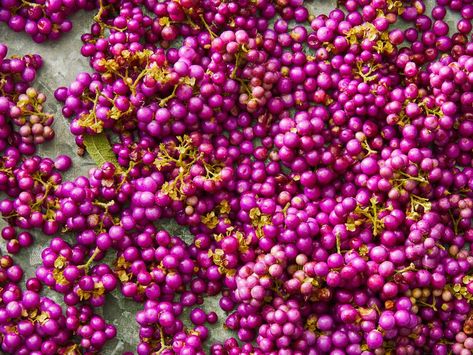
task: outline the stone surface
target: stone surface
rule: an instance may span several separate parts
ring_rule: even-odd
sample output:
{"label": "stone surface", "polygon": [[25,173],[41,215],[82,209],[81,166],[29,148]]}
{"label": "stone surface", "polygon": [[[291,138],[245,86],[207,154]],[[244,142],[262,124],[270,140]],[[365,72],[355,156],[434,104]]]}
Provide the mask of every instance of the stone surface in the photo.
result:
{"label": "stone surface", "polygon": [[[38,153],[44,156],[55,157],[60,154],[67,154],[73,157],[74,163],[73,168],[66,174],[65,178],[72,178],[81,175],[87,175],[87,171],[95,165],[88,156],[80,158],[76,154],[76,147],[73,135],[69,132],[68,123],[61,113],[61,105],[54,100],[53,91],[60,86],[66,86],[73,80],[80,71],[89,71],[88,60],[80,55],[81,34],[87,32],[92,22],[93,12],[86,12],[82,11],[72,17],[74,27],[72,31],[66,34],[58,41],[36,44],[25,33],[14,33],[4,23],[0,23],[0,42],[9,45],[9,55],[19,55],[31,53],[38,53],[43,57],[44,65],[38,76],[35,86],[47,95],[48,99],[46,112],[55,114],[54,128],[56,132],[56,138],[51,142],[41,146]],[[120,354],[124,351],[134,351],[138,338],[138,328],[134,318],[135,313],[141,306],[120,296],[118,292],[114,292],[107,300],[106,306],[101,311],[107,321],[117,326],[118,330],[117,340],[108,345],[102,354]],[[41,263],[41,252],[48,243],[50,239],[38,232],[34,232],[36,239],[34,246],[21,252],[15,259],[19,260],[28,277],[34,275],[35,268]],[[217,311],[220,320],[218,324],[212,327],[208,344],[235,335],[223,329],[221,322],[225,319],[225,314],[218,307],[218,296],[205,300],[204,309]],[[182,236],[188,243],[192,237],[188,231],[169,221],[160,221],[159,224],[173,234]],[[334,8],[335,0],[310,2],[310,6],[314,15],[326,13]],[[61,301],[61,295],[45,291],[45,293],[57,301]],[[448,21],[451,28],[455,28],[455,22],[451,16]],[[2,240],[0,245],[1,251],[5,250]],[[0,227],[6,224],[0,219]],[[73,236],[65,236],[68,240],[72,240]],[[431,5],[432,1],[426,2]]]}

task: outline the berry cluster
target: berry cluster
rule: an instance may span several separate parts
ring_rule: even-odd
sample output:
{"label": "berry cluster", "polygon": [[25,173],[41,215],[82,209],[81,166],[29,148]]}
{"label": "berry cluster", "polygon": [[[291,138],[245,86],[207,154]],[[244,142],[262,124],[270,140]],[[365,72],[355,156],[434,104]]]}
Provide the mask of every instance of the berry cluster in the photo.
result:
{"label": "berry cluster", "polygon": [[[40,55],[28,55],[21,57],[14,56],[11,58],[7,58],[8,47],[0,42],[0,152],[6,155],[17,155],[10,150],[15,150],[21,154],[31,154],[35,152],[35,146],[50,140],[54,137],[54,132],[51,126],[53,122],[53,116],[42,111],[46,98],[44,94],[39,92],[31,85],[43,63]],[[5,169],[3,160],[0,173]]]}
{"label": "berry cluster", "polygon": [[30,36],[36,43],[41,43],[49,39],[54,40],[59,39],[62,34],[69,32],[72,28],[72,22],[67,18],[76,12],[82,9],[91,10],[96,7],[96,1],[86,0],[34,0],[30,1],[24,0],[3,0],[0,5],[0,21],[6,23],[10,29],[16,32],[24,32]]}
{"label": "berry cluster", "polygon": [[[5,258],[5,296],[0,307],[5,307],[3,346],[6,353],[37,351],[37,343],[43,353],[99,353],[117,331],[94,313],[116,288],[125,297],[144,305],[135,317],[139,326],[138,354],[470,354],[473,347],[473,254],[468,245],[473,241],[473,6],[471,0],[439,0],[429,14],[423,1],[339,0],[338,7],[325,15],[313,16],[301,0],[221,1],[99,1],[90,32],[82,35],[81,54],[90,60],[90,72],[80,72],[69,86],[54,91],[71,128],[80,155],[88,153],[97,164],[88,175],[65,181],[60,174],[71,166],[71,159],[61,155],[55,159],[23,156],[45,140],[51,120],[41,118],[43,96],[20,81],[9,89],[8,124],[21,125],[0,161],[0,190],[8,196],[0,202],[0,212],[10,225],[2,230],[9,252],[15,253],[34,241],[27,230],[38,229],[51,236],[50,245],[42,252],[42,264],[27,283],[28,295],[37,300],[32,314],[21,297],[21,269],[10,271],[12,261]],[[218,321],[216,313],[203,311],[204,297],[219,296],[219,306],[226,313],[225,326],[237,336],[209,346],[207,325]],[[93,7],[85,2],[68,5],[51,1],[37,7],[49,16],[63,19],[75,9]],[[17,30],[25,17],[33,18],[35,12],[18,10],[17,4],[2,4],[1,16],[16,12],[9,20]],[[25,70],[41,62],[34,56],[22,58],[23,67],[14,58],[1,67],[33,79]],[[170,219],[190,230],[190,241],[162,230],[160,220]],[[63,295],[67,307],[65,317],[58,306],[39,294],[43,285]],[[32,350],[18,329],[25,320],[35,325],[33,333],[37,341]],[[48,28],[41,19],[41,37],[31,30],[36,41],[56,37],[61,21]],[[458,11],[461,17],[451,30],[445,19],[449,11]],[[67,244],[60,233],[71,232],[76,240]],[[398,29],[401,19],[408,24],[405,30]]]}

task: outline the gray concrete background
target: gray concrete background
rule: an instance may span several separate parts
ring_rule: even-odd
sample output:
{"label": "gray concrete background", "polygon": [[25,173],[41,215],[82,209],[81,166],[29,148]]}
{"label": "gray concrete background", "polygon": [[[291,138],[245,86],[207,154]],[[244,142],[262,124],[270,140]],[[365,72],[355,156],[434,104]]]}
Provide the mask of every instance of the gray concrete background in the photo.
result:
{"label": "gray concrete background", "polygon": [[[94,13],[81,11],[72,17],[74,27],[72,31],[66,34],[58,41],[36,44],[25,33],[16,33],[10,30],[4,23],[0,23],[0,42],[9,45],[9,55],[19,54],[38,53],[43,57],[44,65],[37,78],[35,86],[47,95],[48,100],[45,111],[55,114],[54,128],[56,133],[56,138],[52,141],[39,147],[38,153],[43,156],[55,157],[60,154],[67,154],[74,158],[74,167],[66,174],[65,178],[73,178],[80,175],[87,175],[87,171],[94,166],[93,161],[87,156],[81,158],[76,155],[76,147],[73,136],[69,131],[67,120],[62,116],[60,104],[54,99],[53,92],[58,86],[67,86],[76,76],[80,71],[90,71],[88,60],[80,55],[81,42],[80,35],[87,32],[90,27]],[[118,332],[117,339],[109,343],[102,353],[107,354],[120,354],[124,351],[134,351],[138,340],[138,328],[134,318],[135,312],[141,308],[139,304],[126,300],[116,290],[112,295],[108,296],[106,306],[98,310],[108,322],[117,326]],[[33,276],[36,268],[41,262],[41,251],[49,244],[49,238],[35,231],[36,240],[33,246],[26,250],[22,250],[15,258],[25,270],[27,276]],[[210,338],[207,344],[233,336],[230,332],[223,329],[222,324],[226,315],[219,309],[217,296],[205,301],[204,309],[217,311],[219,315],[219,323],[211,327]],[[181,236],[188,241],[192,237],[188,231],[170,221],[163,221],[159,223],[172,234]],[[335,0],[311,2],[312,13],[316,15],[328,12],[335,7]],[[61,295],[47,291],[44,293],[60,303],[62,299]],[[451,29],[455,27],[454,17],[450,16],[448,22]],[[0,250],[5,251],[3,240],[0,240]],[[66,239],[73,240],[73,236],[65,235]],[[0,228],[6,224],[0,219]],[[427,5],[433,4],[430,0]]]}

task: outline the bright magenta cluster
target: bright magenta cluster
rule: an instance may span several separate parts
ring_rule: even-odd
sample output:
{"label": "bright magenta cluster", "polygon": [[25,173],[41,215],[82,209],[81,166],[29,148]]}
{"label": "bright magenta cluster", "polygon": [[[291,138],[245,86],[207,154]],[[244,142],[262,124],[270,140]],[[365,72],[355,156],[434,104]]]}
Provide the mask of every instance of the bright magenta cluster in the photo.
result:
{"label": "bright magenta cluster", "polygon": [[[341,0],[329,14],[311,14],[318,4],[294,0],[143,0],[98,1],[38,0],[34,2],[3,0],[0,7],[0,18],[16,31],[25,31],[40,43],[70,29],[69,15],[81,8],[97,10],[89,33],[82,34],[81,55],[90,58],[90,71],[79,73],[73,82],[54,91],[81,154],[89,154],[98,165],[89,174],[66,182],[61,176],[71,165],[71,159],[63,154],[55,159],[34,156],[34,146],[52,138],[52,117],[41,110],[46,97],[29,86],[42,62],[38,56],[6,59],[6,47],[0,47],[0,191],[6,193],[0,203],[0,213],[9,224],[1,233],[12,255],[33,244],[32,229],[52,237],[34,277],[22,287],[22,271],[8,255],[0,258],[0,335],[2,351],[9,354],[106,354],[106,343],[116,336],[116,328],[97,314],[113,291],[143,305],[136,315],[140,338],[137,354],[288,355],[469,354],[473,353],[473,223],[473,0],[438,0],[430,12],[420,0]],[[189,229],[192,239],[187,242],[163,229],[160,222],[170,220]],[[226,317],[219,325],[216,312],[205,312],[204,298],[216,297]],[[216,344],[208,339],[222,325],[236,334]],[[40,293],[44,287],[62,295],[66,310]],[[65,231],[76,236],[73,244],[61,238]],[[455,28],[450,28],[445,17],[455,13]]]}

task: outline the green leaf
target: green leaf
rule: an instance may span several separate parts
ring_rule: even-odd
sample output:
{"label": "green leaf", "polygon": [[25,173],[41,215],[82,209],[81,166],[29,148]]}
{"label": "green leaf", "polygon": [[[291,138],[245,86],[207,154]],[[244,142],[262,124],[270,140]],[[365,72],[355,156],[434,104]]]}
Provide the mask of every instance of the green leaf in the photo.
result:
{"label": "green leaf", "polygon": [[98,167],[102,167],[105,162],[110,162],[115,165],[118,170],[120,169],[117,159],[113,151],[109,141],[105,133],[101,133],[96,135],[84,135],[84,144],[88,153],[92,158],[95,162]]}

